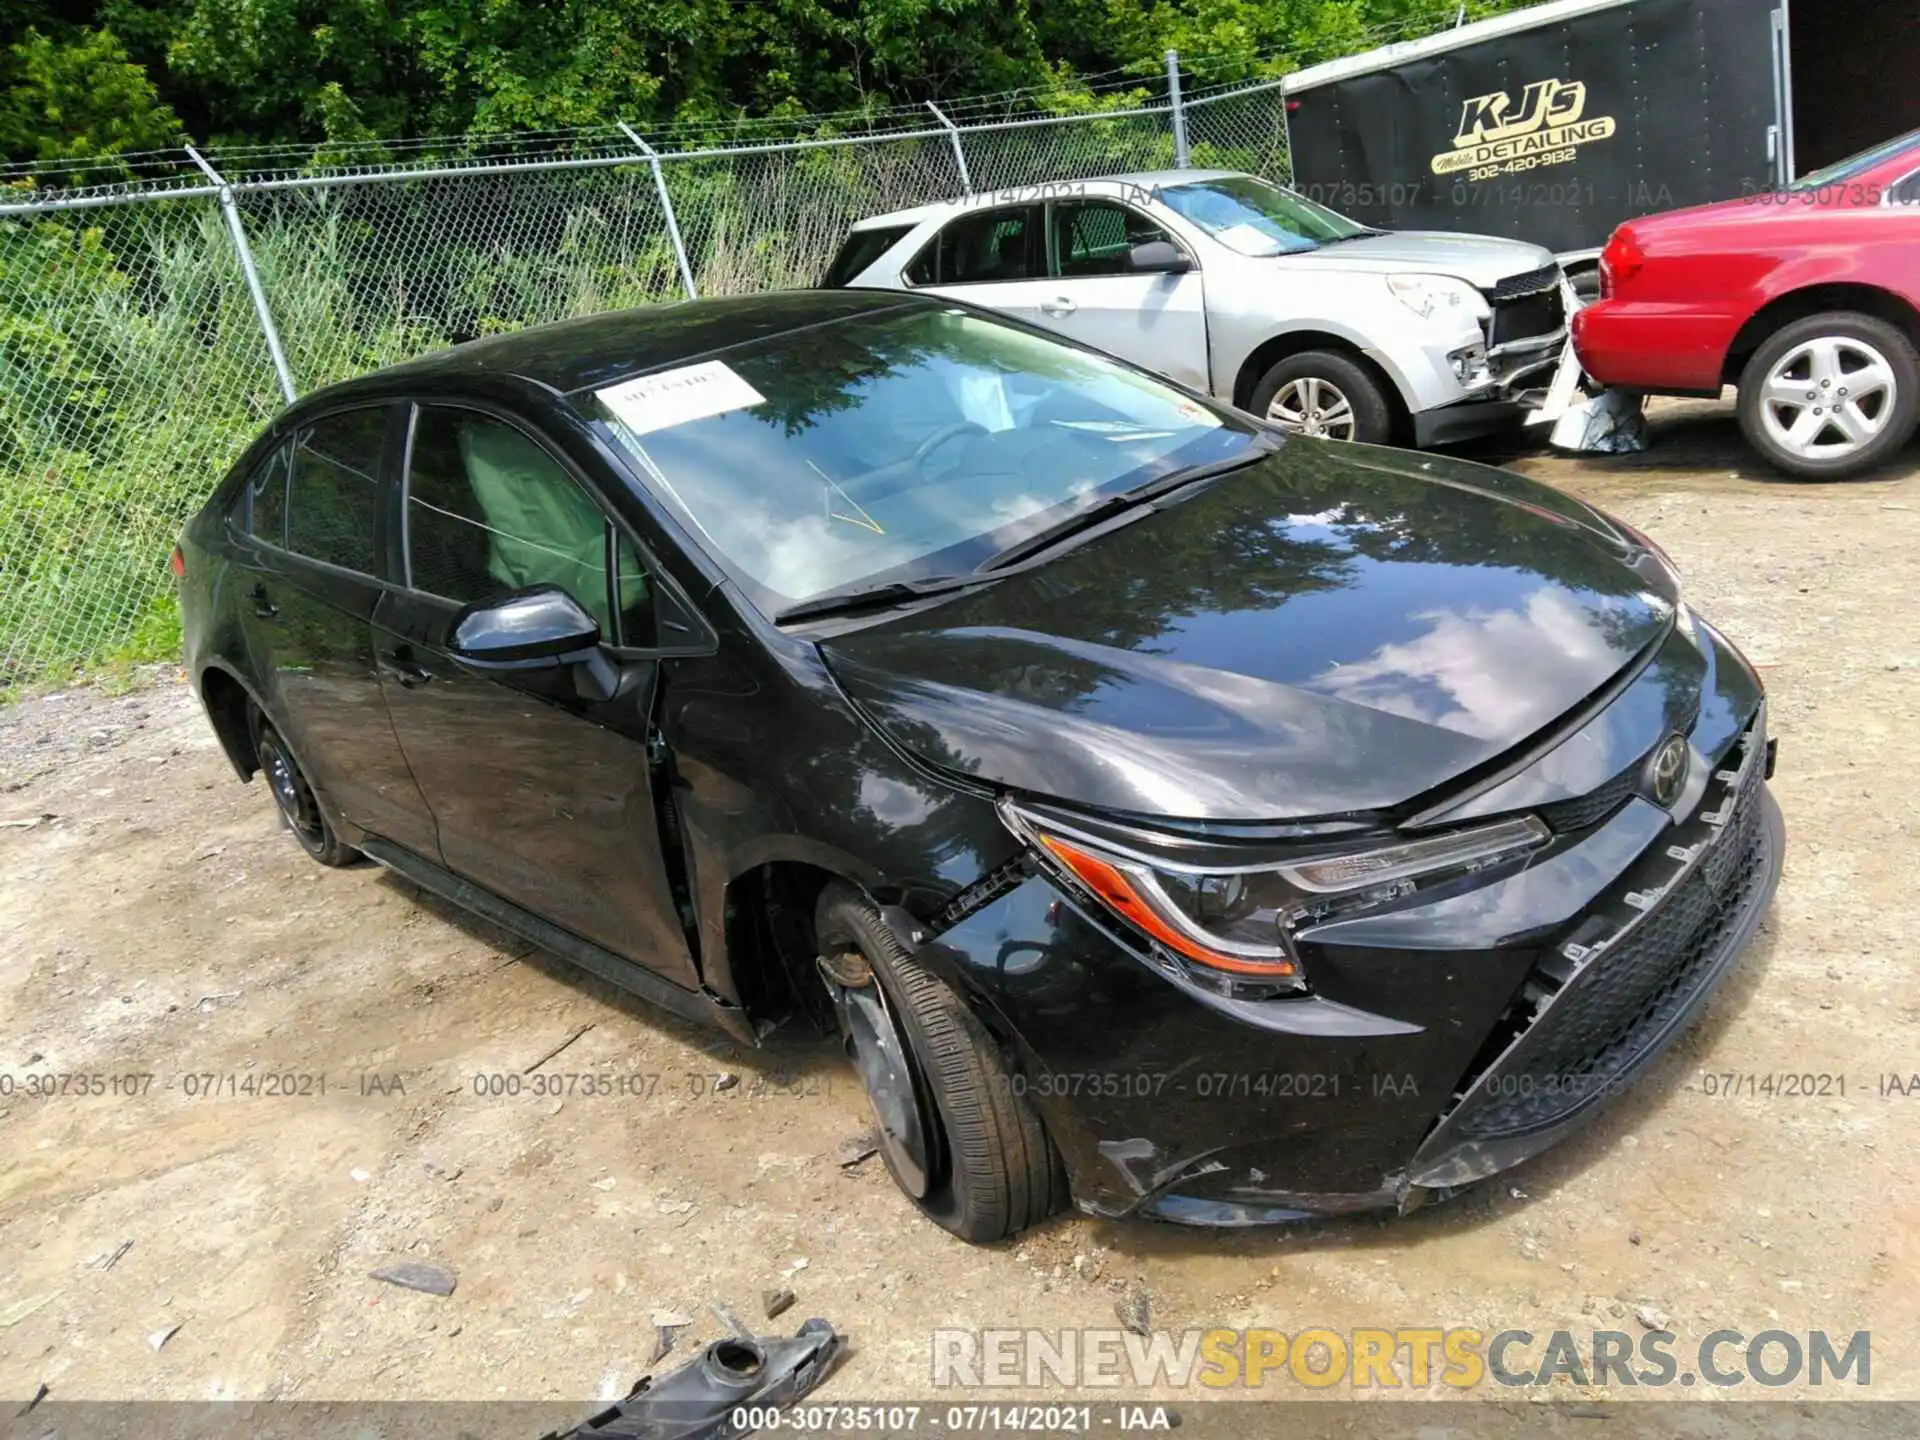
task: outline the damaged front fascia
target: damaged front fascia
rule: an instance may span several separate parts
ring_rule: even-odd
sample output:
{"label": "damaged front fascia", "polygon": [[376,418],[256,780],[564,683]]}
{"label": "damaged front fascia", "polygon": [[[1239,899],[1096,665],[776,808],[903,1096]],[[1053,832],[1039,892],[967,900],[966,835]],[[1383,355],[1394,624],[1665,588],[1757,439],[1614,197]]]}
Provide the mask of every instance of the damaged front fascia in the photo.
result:
{"label": "damaged front fascia", "polygon": [[1230,1228],[1304,1220],[1331,1213],[1397,1209],[1404,1214],[1418,1208],[1435,1192],[1411,1184],[1403,1171],[1388,1177],[1379,1190],[1349,1194],[1304,1193],[1263,1186],[1268,1176],[1258,1168],[1248,1169],[1247,1185],[1234,1187],[1232,1199],[1188,1197],[1173,1193],[1181,1182],[1225,1172],[1229,1167],[1209,1152],[1161,1163],[1163,1153],[1144,1137],[1099,1142],[1098,1151],[1117,1171],[1134,1197],[1130,1204],[1104,1205],[1095,1200],[1078,1201],[1078,1209],[1097,1218],[1118,1219],[1141,1215],[1204,1227]]}

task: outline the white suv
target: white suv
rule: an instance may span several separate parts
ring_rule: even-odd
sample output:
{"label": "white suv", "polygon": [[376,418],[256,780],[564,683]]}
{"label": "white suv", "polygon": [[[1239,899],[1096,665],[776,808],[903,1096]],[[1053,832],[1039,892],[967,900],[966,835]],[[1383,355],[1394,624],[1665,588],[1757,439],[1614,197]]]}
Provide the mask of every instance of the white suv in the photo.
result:
{"label": "white suv", "polygon": [[1036,323],[1167,375],[1296,432],[1379,443],[1398,439],[1423,446],[1503,428],[1541,403],[1555,367],[1568,358],[1567,317],[1577,303],[1552,253],[1525,242],[1456,232],[1378,232],[1256,176],[1224,171],[1174,170],[1069,181],[939,202],[868,219],[854,226],[822,283],[922,291],[959,298]]}

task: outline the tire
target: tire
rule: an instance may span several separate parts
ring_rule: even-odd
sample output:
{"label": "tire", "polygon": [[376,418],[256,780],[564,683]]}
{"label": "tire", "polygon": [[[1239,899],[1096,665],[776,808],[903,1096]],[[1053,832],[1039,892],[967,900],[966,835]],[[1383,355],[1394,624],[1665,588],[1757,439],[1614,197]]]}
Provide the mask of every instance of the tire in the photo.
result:
{"label": "tire", "polygon": [[[1395,409],[1376,377],[1357,359],[1335,351],[1315,350],[1288,356],[1269,369],[1252,390],[1248,410],[1291,432],[1375,444],[1391,442]],[[1330,389],[1345,408],[1326,400]]]}
{"label": "tire", "polygon": [[307,852],[321,865],[336,868],[353,864],[362,858],[359,851],[340,840],[316,793],[284,739],[257,706],[250,713],[253,742],[260,769],[284,825]]}
{"label": "tire", "polygon": [[977,1244],[1002,1240],[1046,1218],[1066,1201],[1067,1190],[1059,1162],[1037,1114],[1012,1083],[996,1043],[958,994],[912,958],[871,902],[850,887],[834,883],[822,894],[815,914],[819,953],[831,957],[855,951],[865,960],[908,1053],[922,1116],[931,1121],[923,1194],[903,1172],[883,1134],[882,1157],[897,1184],[929,1218],[958,1237]]}
{"label": "tire", "polygon": [[1859,475],[1881,463],[1906,445],[1920,416],[1920,364],[1911,341],[1900,329],[1875,317],[1857,312],[1831,312],[1788,323],[1768,338],[1749,359],[1739,379],[1738,414],[1743,433],[1754,450],[1777,469],[1802,478],[1837,481]]}

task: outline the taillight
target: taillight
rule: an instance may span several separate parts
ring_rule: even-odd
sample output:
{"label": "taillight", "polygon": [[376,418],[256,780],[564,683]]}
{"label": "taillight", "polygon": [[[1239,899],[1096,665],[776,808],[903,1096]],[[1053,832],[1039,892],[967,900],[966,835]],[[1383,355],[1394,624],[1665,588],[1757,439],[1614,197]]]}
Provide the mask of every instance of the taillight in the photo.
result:
{"label": "taillight", "polygon": [[1599,265],[1602,298],[1610,298],[1618,292],[1619,287],[1637,275],[1644,266],[1646,257],[1630,232],[1623,228],[1616,231],[1601,254]]}
{"label": "taillight", "polygon": [[169,567],[173,575],[177,578],[184,578],[185,572],[184,552],[177,543],[172,550],[169,561]]}

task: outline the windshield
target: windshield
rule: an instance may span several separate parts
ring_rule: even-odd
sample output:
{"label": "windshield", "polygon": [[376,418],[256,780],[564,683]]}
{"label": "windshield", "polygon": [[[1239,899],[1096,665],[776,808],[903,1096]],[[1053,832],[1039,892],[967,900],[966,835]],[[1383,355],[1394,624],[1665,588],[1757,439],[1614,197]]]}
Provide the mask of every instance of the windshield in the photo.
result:
{"label": "windshield", "polygon": [[1850,180],[1920,142],[1920,130],[1914,130],[1797,178],[1788,188],[1793,191],[1802,191],[1838,184]]}
{"label": "windshield", "polygon": [[1161,382],[1104,358],[956,308],[913,305],[730,348],[711,359],[593,391],[586,407],[656,492],[683,516],[712,552],[770,613],[828,590],[968,572],[1016,542],[1107,496],[1194,464],[1229,458],[1255,442],[1253,431]]}
{"label": "windshield", "polygon": [[1232,249],[1246,256],[1261,257],[1311,250],[1325,244],[1375,232],[1300,195],[1251,176],[1236,176],[1187,183],[1160,190],[1157,197],[1168,207]]}

